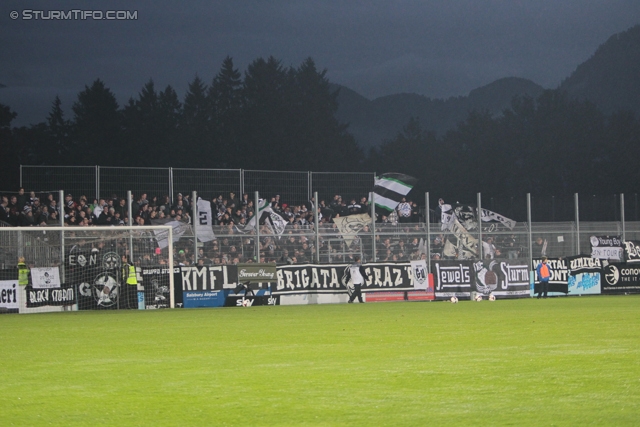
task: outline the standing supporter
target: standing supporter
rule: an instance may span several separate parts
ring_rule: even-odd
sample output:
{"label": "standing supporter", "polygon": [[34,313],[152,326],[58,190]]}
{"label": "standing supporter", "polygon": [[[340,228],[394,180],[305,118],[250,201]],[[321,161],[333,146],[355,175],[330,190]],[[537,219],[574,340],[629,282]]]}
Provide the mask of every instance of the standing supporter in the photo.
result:
{"label": "standing supporter", "polygon": [[360,262],[360,255],[354,255],[353,259],[354,263],[348,267],[349,274],[353,285],[354,286],[354,290],[349,299],[347,303],[352,303],[357,298],[360,303],[364,303],[361,292],[361,288],[368,276],[364,268]]}
{"label": "standing supporter", "polygon": [[411,216],[411,204],[407,201],[405,197],[403,197],[401,203],[399,203],[396,209],[400,223],[406,223],[410,222]]}

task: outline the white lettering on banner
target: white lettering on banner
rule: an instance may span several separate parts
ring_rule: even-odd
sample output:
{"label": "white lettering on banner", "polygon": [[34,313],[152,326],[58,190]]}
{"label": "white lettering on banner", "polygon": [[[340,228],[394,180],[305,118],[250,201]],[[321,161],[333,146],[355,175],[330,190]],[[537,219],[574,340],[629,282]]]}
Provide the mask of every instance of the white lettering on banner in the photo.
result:
{"label": "white lettering on banner", "polygon": [[209,279],[211,286],[211,290],[215,289],[216,278],[215,273],[217,271],[222,271],[222,266],[212,266],[210,267],[209,268]]}
{"label": "white lettering on banner", "polygon": [[45,303],[49,301],[49,289],[45,289],[43,290],[33,291],[29,291],[29,300],[32,304]]}
{"label": "white lettering on banner", "polygon": [[620,260],[622,256],[623,248],[603,247],[592,247],[592,251],[591,256],[592,258],[607,259]]}
{"label": "white lettering on banner", "polygon": [[507,290],[509,286],[520,285],[524,285],[529,284],[529,273],[527,265],[511,265],[505,262],[501,262],[500,267],[504,277],[501,284],[501,288]]}
{"label": "white lettering on banner", "polygon": [[443,266],[436,262],[436,267],[437,275],[439,279],[437,285],[437,291],[447,287],[457,287],[461,286],[466,287],[471,287],[471,281],[470,268],[463,265],[447,266]]}
{"label": "white lettering on banner", "polygon": [[88,261],[85,255],[69,255],[68,260],[71,267],[77,266],[84,267],[88,264],[90,266],[97,264],[97,254],[90,254]]}
{"label": "white lettering on banner", "polygon": [[601,268],[601,263],[599,259],[582,257],[581,258],[574,259],[570,261],[570,270],[575,270],[585,268]]}
{"label": "white lettering on banner", "polygon": [[53,302],[64,302],[75,301],[74,290],[72,287],[67,289],[58,289],[52,290],[51,295]]}
{"label": "white lettering on banner", "polygon": [[0,305],[7,308],[17,308],[17,283],[13,281],[0,281]]}
{"label": "white lettering on banner", "polygon": [[242,279],[246,278],[259,277],[267,277],[271,279],[273,279],[275,274],[271,273],[267,273],[264,269],[260,269],[256,272],[249,272],[245,269],[240,269],[238,272],[238,276],[239,280]]}

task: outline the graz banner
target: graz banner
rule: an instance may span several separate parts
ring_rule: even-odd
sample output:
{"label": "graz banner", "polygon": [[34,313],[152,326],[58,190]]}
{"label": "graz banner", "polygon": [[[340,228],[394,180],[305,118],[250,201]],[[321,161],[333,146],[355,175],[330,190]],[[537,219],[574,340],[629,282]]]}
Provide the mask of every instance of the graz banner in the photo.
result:
{"label": "graz banner", "polygon": [[617,294],[640,293],[640,266],[626,263],[610,263],[610,264],[603,266],[603,275],[601,283],[601,289],[603,294]]}
{"label": "graz banner", "polygon": [[76,290],[74,285],[63,285],[58,288],[53,288],[35,289],[30,286],[26,286],[26,304],[27,308],[30,308],[46,306],[63,306],[76,304]]}
{"label": "graz banner", "polygon": [[602,261],[597,258],[593,258],[589,256],[580,255],[580,256],[567,257],[566,260],[569,271],[568,284],[568,292],[570,295],[581,294],[601,294],[601,281]]}
{"label": "graz banner", "polygon": [[[569,291],[568,287],[569,271],[566,260],[557,258],[549,258],[547,261],[551,273],[551,277],[549,281],[549,293],[560,293],[567,294]],[[536,268],[541,262],[541,258],[534,258],[532,267],[534,274],[534,287],[533,292],[534,294],[539,292],[539,281],[536,273]]]}
{"label": "graz banner", "polygon": [[461,298],[469,298],[474,280],[474,267],[472,261],[464,261],[442,260],[442,261],[432,261],[432,272],[434,276],[434,282],[436,299],[448,299],[454,296]]}
{"label": "graz banner", "polygon": [[623,253],[622,242],[620,236],[594,236],[596,235],[590,237],[590,241],[592,248],[591,258],[606,259],[620,261],[622,260]]}
{"label": "graz banner", "polygon": [[[277,267],[277,284],[271,287],[272,293],[282,295],[310,292],[319,293],[346,293],[347,289],[341,280],[346,264],[324,264],[320,265],[306,264],[304,265],[292,265]],[[413,290],[411,264],[407,263],[371,263],[363,265],[368,277],[362,288],[363,292],[391,291],[396,290]]]}
{"label": "graz banner", "polygon": [[528,266],[528,261],[515,259],[506,259],[504,260],[493,260],[479,261],[474,263],[474,277],[472,291],[485,295],[493,294],[498,298],[521,298],[530,296],[530,272]]}
{"label": "graz banner", "polygon": [[624,241],[624,252],[627,263],[640,263],[640,241],[636,240]]}

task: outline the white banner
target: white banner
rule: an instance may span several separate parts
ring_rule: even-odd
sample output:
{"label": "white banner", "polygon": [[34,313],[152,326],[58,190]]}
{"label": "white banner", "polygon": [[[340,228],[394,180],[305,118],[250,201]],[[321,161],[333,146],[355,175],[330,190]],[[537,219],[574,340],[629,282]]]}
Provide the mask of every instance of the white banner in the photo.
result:
{"label": "white banner", "polygon": [[198,218],[195,222],[197,239],[203,242],[208,242],[214,240],[215,236],[212,228],[213,224],[212,210],[210,202],[199,197],[197,203]]}
{"label": "white banner", "polygon": [[337,226],[347,246],[350,246],[357,235],[365,226],[371,224],[371,218],[367,213],[363,214],[351,215],[343,217],[337,217],[333,219],[334,222]]}
{"label": "white banner", "polygon": [[59,271],[59,267],[41,267],[37,268],[31,268],[32,287],[35,289],[60,288],[61,286]]}
{"label": "white banner", "polygon": [[623,248],[611,247],[592,247],[592,251],[591,256],[592,258],[605,259],[617,261],[621,261],[623,254]]}
{"label": "white banner", "polygon": [[411,260],[412,281],[414,286],[414,289],[419,290],[428,290],[428,274],[427,269],[426,260]]}
{"label": "white banner", "polygon": [[18,301],[17,301],[19,289],[17,280],[0,280],[0,307],[8,309],[19,309]]}

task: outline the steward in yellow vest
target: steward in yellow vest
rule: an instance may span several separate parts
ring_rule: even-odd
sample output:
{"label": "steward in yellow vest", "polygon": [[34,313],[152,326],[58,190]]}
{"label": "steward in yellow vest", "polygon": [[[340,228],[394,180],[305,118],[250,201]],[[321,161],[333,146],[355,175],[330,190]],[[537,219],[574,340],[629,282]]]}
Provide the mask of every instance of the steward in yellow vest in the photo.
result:
{"label": "steward in yellow vest", "polygon": [[27,286],[29,283],[29,279],[30,271],[26,264],[25,259],[24,257],[20,257],[18,261],[17,267],[18,269],[18,282],[19,286]]}

